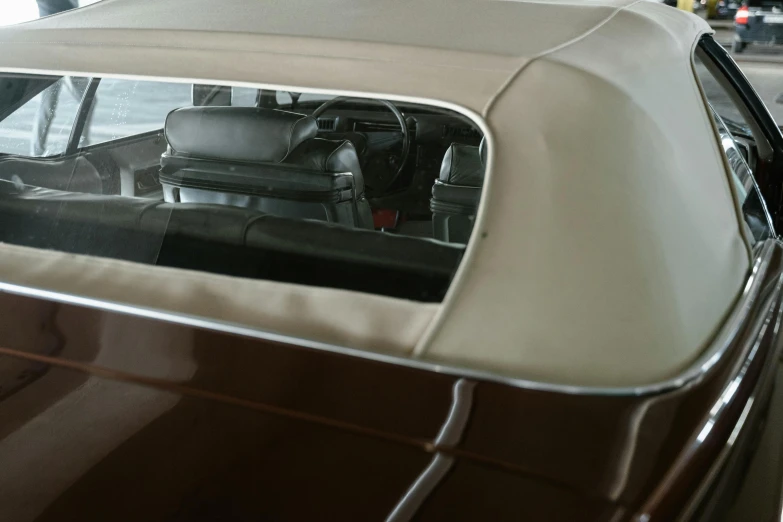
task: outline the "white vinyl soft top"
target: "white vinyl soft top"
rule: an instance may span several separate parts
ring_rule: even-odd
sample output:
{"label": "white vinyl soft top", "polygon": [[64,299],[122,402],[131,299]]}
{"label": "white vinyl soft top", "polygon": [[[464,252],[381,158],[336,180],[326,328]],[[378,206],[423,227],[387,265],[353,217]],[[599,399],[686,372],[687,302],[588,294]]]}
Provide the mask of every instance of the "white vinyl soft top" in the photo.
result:
{"label": "white vinyl soft top", "polygon": [[[107,0],[43,20],[0,29],[0,71],[63,72],[277,86],[436,103],[462,111],[480,124],[490,143],[490,162],[477,223],[467,253],[443,305],[436,306],[341,291],[151,268],[156,296],[127,291],[134,270],[126,263],[7,247],[0,248],[0,281],[70,293],[118,301],[226,321],[240,321],[244,326],[365,350],[378,350],[547,382],[602,386],[636,385],[667,379],[689,365],[708,344],[740,292],[748,273],[750,252],[739,222],[718,143],[692,70],[692,52],[700,36],[710,30],[704,21],[663,5],[636,1],[515,2],[440,0]],[[247,304],[258,291],[274,293],[275,301],[297,308],[296,322],[270,304],[248,315]],[[218,295],[222,306],[200,305],[192,296]],[[79,282],[80,271],[92,262],[101,268]],[[63,279],[35,266],[62,267]]]}
{"label": "white vinyl soft top", "polygon": [[610,15],[613,11],[630,3],[626,0],[553,2],[518,2],[442,0],[377,0],[371,1],[313,0],[162,0],[104,0],[100,4],[34,22],[38,29],[55,29],[61,31],[76,29],[144,30],[174,32],[181,31],[229,35],[241,34],[298,37],[411,46],[415,47],[520,57],[529,57],[588,31]]}
{"label": "white vinyl soft top", "polygon": [[[0,28],[0,41],[4,50],[3,67],[57,71],[67,64],[106,74],[176,77],[187,70],[188,77],[230,81],[256,81],[316,89],[375,92],[436,99],[457,103],[479,113],[523,64],[566,45],[573,45],[624,10],[634,9],[635,2],[626,0],[545,2],[437,0],[104,0],[92,5],[28,23]],[[669,34],[689,47],[697,34],[710,30],[703,20],[658,11],[645,18],[633,46],[646,43],[651,30],[664,30],[670,24]],[[358,61],[368,74],[356,76]],[[251,72],[252,65],[261,65],[265,68]]]}

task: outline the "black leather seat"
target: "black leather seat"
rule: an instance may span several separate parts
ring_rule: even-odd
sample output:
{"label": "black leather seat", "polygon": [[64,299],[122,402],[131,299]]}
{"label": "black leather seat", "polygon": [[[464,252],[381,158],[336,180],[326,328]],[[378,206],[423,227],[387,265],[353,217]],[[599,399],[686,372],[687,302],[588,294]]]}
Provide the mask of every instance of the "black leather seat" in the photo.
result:
{"label": "black leather seat", "polygon": [[0,179],[0,242],[17,245],[237,276],[353,290],[436,303],[443,298],[463,253],[463,247],[435,241],[338,226],[320,221],[281,218],[242,208],[222,205],[170,203],[149,199],[76,193],[33,187]]}
{"label": "black leather seat", "polygon": [[449,147],[442,162],[440,174],[433,187],[430,208],[433,214],[433,238],[454,243],[466,243],[470,237],[478,207],[484,176],[486,151],[483,139],[479,147],[454,143]]}
{"label": "black leather seat", "polygon": [[279,216],[327,221],[358,228],[373,228],[372,214],[364,193],[364,183],[356,151],[349,140],[335,141],[316,138],[318,125],[313,117],[284,111],[251,107],[188,107],[173,111],[168,115],[164,129],[169,148],[161,159],[160,179],[166,202],[212,203],[248,208]]}

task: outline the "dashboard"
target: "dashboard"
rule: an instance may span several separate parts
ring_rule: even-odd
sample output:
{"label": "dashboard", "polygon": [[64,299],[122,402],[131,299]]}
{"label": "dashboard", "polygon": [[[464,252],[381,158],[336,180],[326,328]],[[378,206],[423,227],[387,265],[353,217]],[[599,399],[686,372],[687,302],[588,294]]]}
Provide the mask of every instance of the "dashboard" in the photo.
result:
{"label": "dashboard", "polygon": [[[329,139],[348,139],[354,144],[360,159],[368,197],[374,208],[384,208],[425,215],[429,213],[429,201],[432,187],[438,176],[445,152],[452,143],[458,143],[477,146],[484,136],[471,120],[455,112],[432,107],[409,104],[396,104],[405,120],[410,141],[409,152],[401,171],[395,179],[402,160],[403,140],[399,122],[392,112],[383,106],[356,103],[352,100],[329,109],[318,117],[319,137]],[[317,106],[297,107],[297,112],[312,114]]]}

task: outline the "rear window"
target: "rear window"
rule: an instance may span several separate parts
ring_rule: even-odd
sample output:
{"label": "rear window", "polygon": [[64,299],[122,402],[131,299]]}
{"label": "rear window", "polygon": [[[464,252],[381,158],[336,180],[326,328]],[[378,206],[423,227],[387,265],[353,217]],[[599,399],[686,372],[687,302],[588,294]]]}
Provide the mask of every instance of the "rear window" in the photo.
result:
{"label": "rear window", "polygon": [[0,111],[0,242],[243,277],[348,289],[423,301],[442,300],[472,232],[484,178],[483,135],[472,121],[459,113],[428,105],[227,86],[105,78],[4,75]]}

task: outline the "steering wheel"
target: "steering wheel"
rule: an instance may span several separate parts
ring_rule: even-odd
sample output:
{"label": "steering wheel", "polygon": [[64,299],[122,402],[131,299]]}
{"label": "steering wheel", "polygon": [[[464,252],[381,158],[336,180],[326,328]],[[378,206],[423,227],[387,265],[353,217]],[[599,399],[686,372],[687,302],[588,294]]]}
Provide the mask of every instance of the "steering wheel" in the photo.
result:
{"label": "steering wheel", "polygon": [[[354,143],[360,156],[360,163],[364,173],[366,187],[368,191],[368,196],[378,196],[390,187],[399,176],[404,168],[409,155],[411,140],[405,119],[397,107],[389,101],[349,97],[336,97],[320,105],[311,115],[316,119],[335,106],[347,102],[357,102],[362,103],[373,102],[382,104],[394,114],[401,129],[402,149],[399,156],[389,153],[389,144],[396,145],[398,140],[389,140],[387,136],[380,140],[371,141],[365,133],[353,132],[346,138]],[[392,170],[391,175],[384,175],[387,170]]]}

